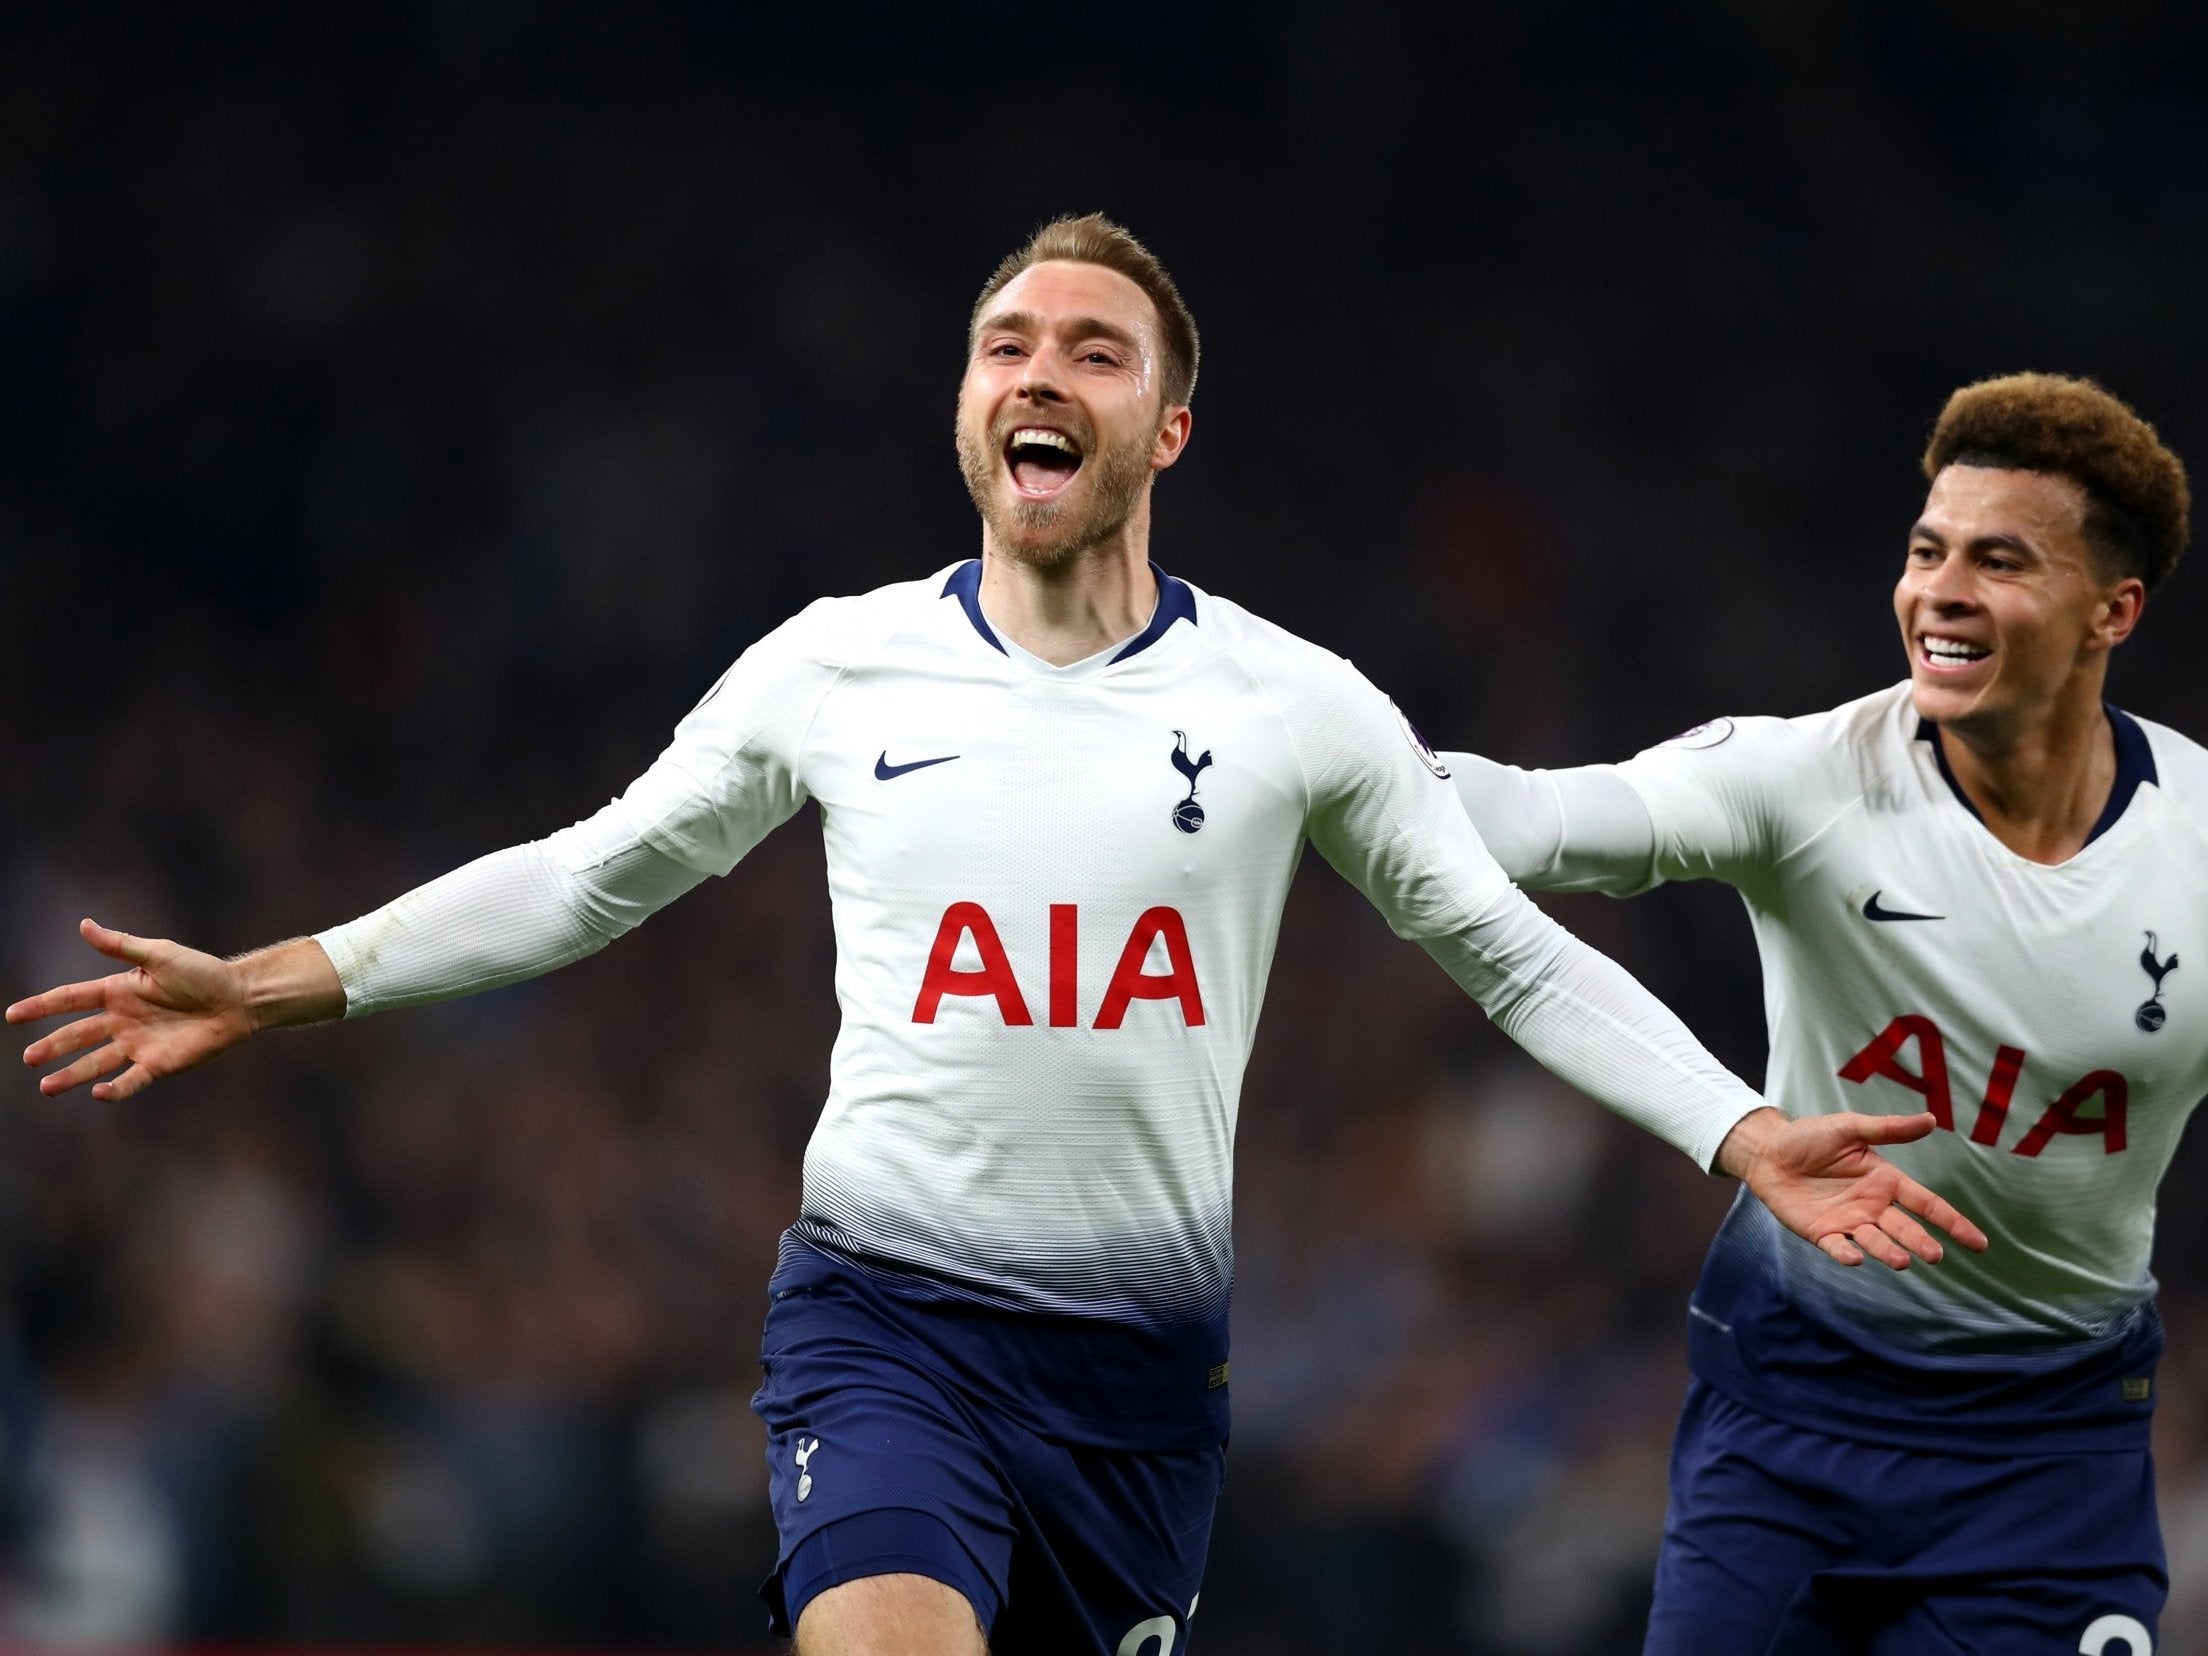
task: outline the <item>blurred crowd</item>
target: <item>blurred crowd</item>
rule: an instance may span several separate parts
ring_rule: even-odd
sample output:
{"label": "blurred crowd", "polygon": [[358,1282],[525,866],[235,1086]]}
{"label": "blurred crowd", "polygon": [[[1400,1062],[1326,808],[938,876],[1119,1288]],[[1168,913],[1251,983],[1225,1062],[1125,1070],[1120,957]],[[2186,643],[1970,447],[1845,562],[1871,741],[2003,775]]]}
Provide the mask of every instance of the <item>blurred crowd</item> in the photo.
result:
{"label": "blurred crowd", "polygon": [[[928,572],[976,550],[949,438],[965,306],[996,259],[1049,213],[1103,207],[1153,242],[1206,330],[1193,448],[1157,496],[1158,561],[1358,660],[1438,743],[1537,764],[1614,758],[1716,712],[1810,712],[1900,676],[1885,594],[1922,489],[1913,455],[1952,385],[2021,366],[2100,375],[2207,474],[2208,107],[2190,80],[2208,25],[2178,5],[1804,4],[1163,5],[1042,18],[978,4],[813,10],[571,0],[19,9],[0,31],[0,999],[98,972],[77,917],[232,951],[344,920],[469,857],[562,826],[617,792],[742,645],[813,597]],[[817,825],[808,813],[631,939],[553,978],[447,1007],[270,1040],[126,1104],[0,1096],[0,1640],[90,1645],[258,1638],[766,1646],[753,1591],[774,1550],[750,1395],[764,1283],[823,1091],[836,1016]],[[1212,1656],[1601,1656],[1637,1649],[1683,1372],[1683,1302],[1728,1191],[1534,1069],[1315,858],[1298,879],[1243,1105],[1231,1471],[1198,1626]],[[2157,1262],[2171,1334],[2158,1429],[2176,1591],[2164,1656],[2208,1651],[2208,1236],[2197,1137],[2172,1170]],[[1638,971],[1751,1079],[1763,1059],[1756,961],[1731,895],[1697,889],[1555,911]],[[2114,670],[2120,703],[2208,738],[2208,571],[2182,569]]]}

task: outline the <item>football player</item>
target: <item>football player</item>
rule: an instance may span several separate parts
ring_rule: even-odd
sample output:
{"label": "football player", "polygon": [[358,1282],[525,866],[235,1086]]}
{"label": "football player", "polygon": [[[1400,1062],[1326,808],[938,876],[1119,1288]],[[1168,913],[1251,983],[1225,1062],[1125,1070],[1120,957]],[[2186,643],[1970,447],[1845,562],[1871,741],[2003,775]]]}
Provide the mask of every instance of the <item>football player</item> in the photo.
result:
{"label": "football player", "polygon": [[1929,488],[1893,595],[1908,680],[1809,717],[1716,719],[1620,764],[1531,773],[1449,754],[1461,798],[1495,856],[1526,887],[1633,894],[1670,879],[1729,882],[1747,903],[1764,968],[1771,1102],[1796,1119],[1857,1110],[1931,1111],[1938,1128],[1893,1157],[1987,1223],[1999,1246],[1928,1273],[1832,1273],[1753,1202],[1735,1202],[1688,1309],[1692,1380],[1680,1426],[1647,1651],[1665,1656],[1794,1656],[1814,1652],[2148,1656],[2167,1584],[2147,1445],[2160,1330],[2149,1264],[2157,1186],[2208,1076],[2208,755],[2186,738],[2105,701],[2108,661],[2185,548],[2189,507],[2185,470],[2142,419],[2094,383],[2026,373],[1963,387],[1945,405],[1922,461]]}

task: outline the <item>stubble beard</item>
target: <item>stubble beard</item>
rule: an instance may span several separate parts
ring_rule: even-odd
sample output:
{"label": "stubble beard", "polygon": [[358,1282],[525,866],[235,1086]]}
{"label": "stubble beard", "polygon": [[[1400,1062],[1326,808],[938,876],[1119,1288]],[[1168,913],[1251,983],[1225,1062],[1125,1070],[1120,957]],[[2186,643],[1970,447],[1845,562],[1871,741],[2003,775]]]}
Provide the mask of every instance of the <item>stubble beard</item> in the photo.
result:
{"label": "stubble beard", "polygon": [[1078,506],[1063,495],[1048,501],[1013,500],[1008,506],[998,490],[1003,440],[1011,428],[990,432],[987,448],[975,440],[961,420],[955,433],[961,473],[994,548],[1038,570],[1059,568],[1118,534],[1132,517],[1151,474],[1148,441],[1137,439],[1087,455],[1082,466],[1086,487]]}

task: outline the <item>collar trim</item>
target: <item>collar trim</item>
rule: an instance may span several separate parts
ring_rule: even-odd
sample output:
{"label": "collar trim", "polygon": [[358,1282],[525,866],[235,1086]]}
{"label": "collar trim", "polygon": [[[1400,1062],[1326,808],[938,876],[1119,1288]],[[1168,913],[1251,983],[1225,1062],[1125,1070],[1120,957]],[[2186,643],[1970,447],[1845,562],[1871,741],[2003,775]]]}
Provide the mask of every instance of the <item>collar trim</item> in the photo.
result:
{"label": "collar trim", "polygon": [[962,563],[953,569],[939,597],[956,597],[976,632],[993,648],[1001,654],[1006,653],[1003,645],[989,625],[979,603],[979,585],[982,569],[982,562],[977,558]]}
{"label": "collar trim", "polygon": [[[2113,734],[2116,758],[2116,773],[2108,799],[2085,841],[2088,846],[2116,824],[2142,784],[2160,785],[2151,744],[2136,720],[2112,704],[2103,703]],[[1914,739],[1929,742],[1939,773],[1954,796],[1973,817],[1983,822],[1982,815],[1959,784],[1949,764],[1938,725],[1920,717]]]}
{"label": "collar trim", "polygon": [[1158,600],[1152,616],[1145,628],[1114,655],[1110,664],[1117,664],[1145,650],[1160,639],[1176,621],[1185,619],[1192,627],[1198,625],[1198,612],[1193,591],[1186,583],[1169,575],[1152,562],[1150,568],[1158,587]]}
{"label": "collar trim", "polygon": [[[1112,656],[1108,666],[1125,660],[1154,645],[1176,621],[1186,620],[1192,627],[1200,623],[1194,590],[1153,563],[1149,565],[1158,588],[1158,602],[1147,625]],[[1009,653],[988,623],[978,596],[983,563],[977,557],[960,564],[950,574],[939,597],[956,597],[975,631],[1000,654]]]}

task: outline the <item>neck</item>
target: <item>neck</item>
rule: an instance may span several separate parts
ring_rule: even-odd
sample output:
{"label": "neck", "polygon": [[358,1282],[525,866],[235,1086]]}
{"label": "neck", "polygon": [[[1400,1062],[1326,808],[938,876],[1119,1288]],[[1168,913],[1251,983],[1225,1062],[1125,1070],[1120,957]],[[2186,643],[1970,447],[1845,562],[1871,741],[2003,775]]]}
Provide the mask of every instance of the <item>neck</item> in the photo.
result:
{"label": "neck", "polygon": [[1159,592],[1147,558],[1147,501],[1118,533],[1060,563],[1040,566],[1004,548],[993,532],[984,531],[980,598],[992,626],[1028,652],[1058,667],[1082,660],[1142,630],[1155,608]]}
{"label": "neck", "polygon": [[2015,730],[1987,730],[1967,720],[1941,728],[1942,751],[1952,775],[1994,836],[2018,855],[2042,864],[2062,863],[2082,849],[2108,800],[2116,779],[2114,734],[2095,685],[2093,696],[2075,698],[2052,715]]}

